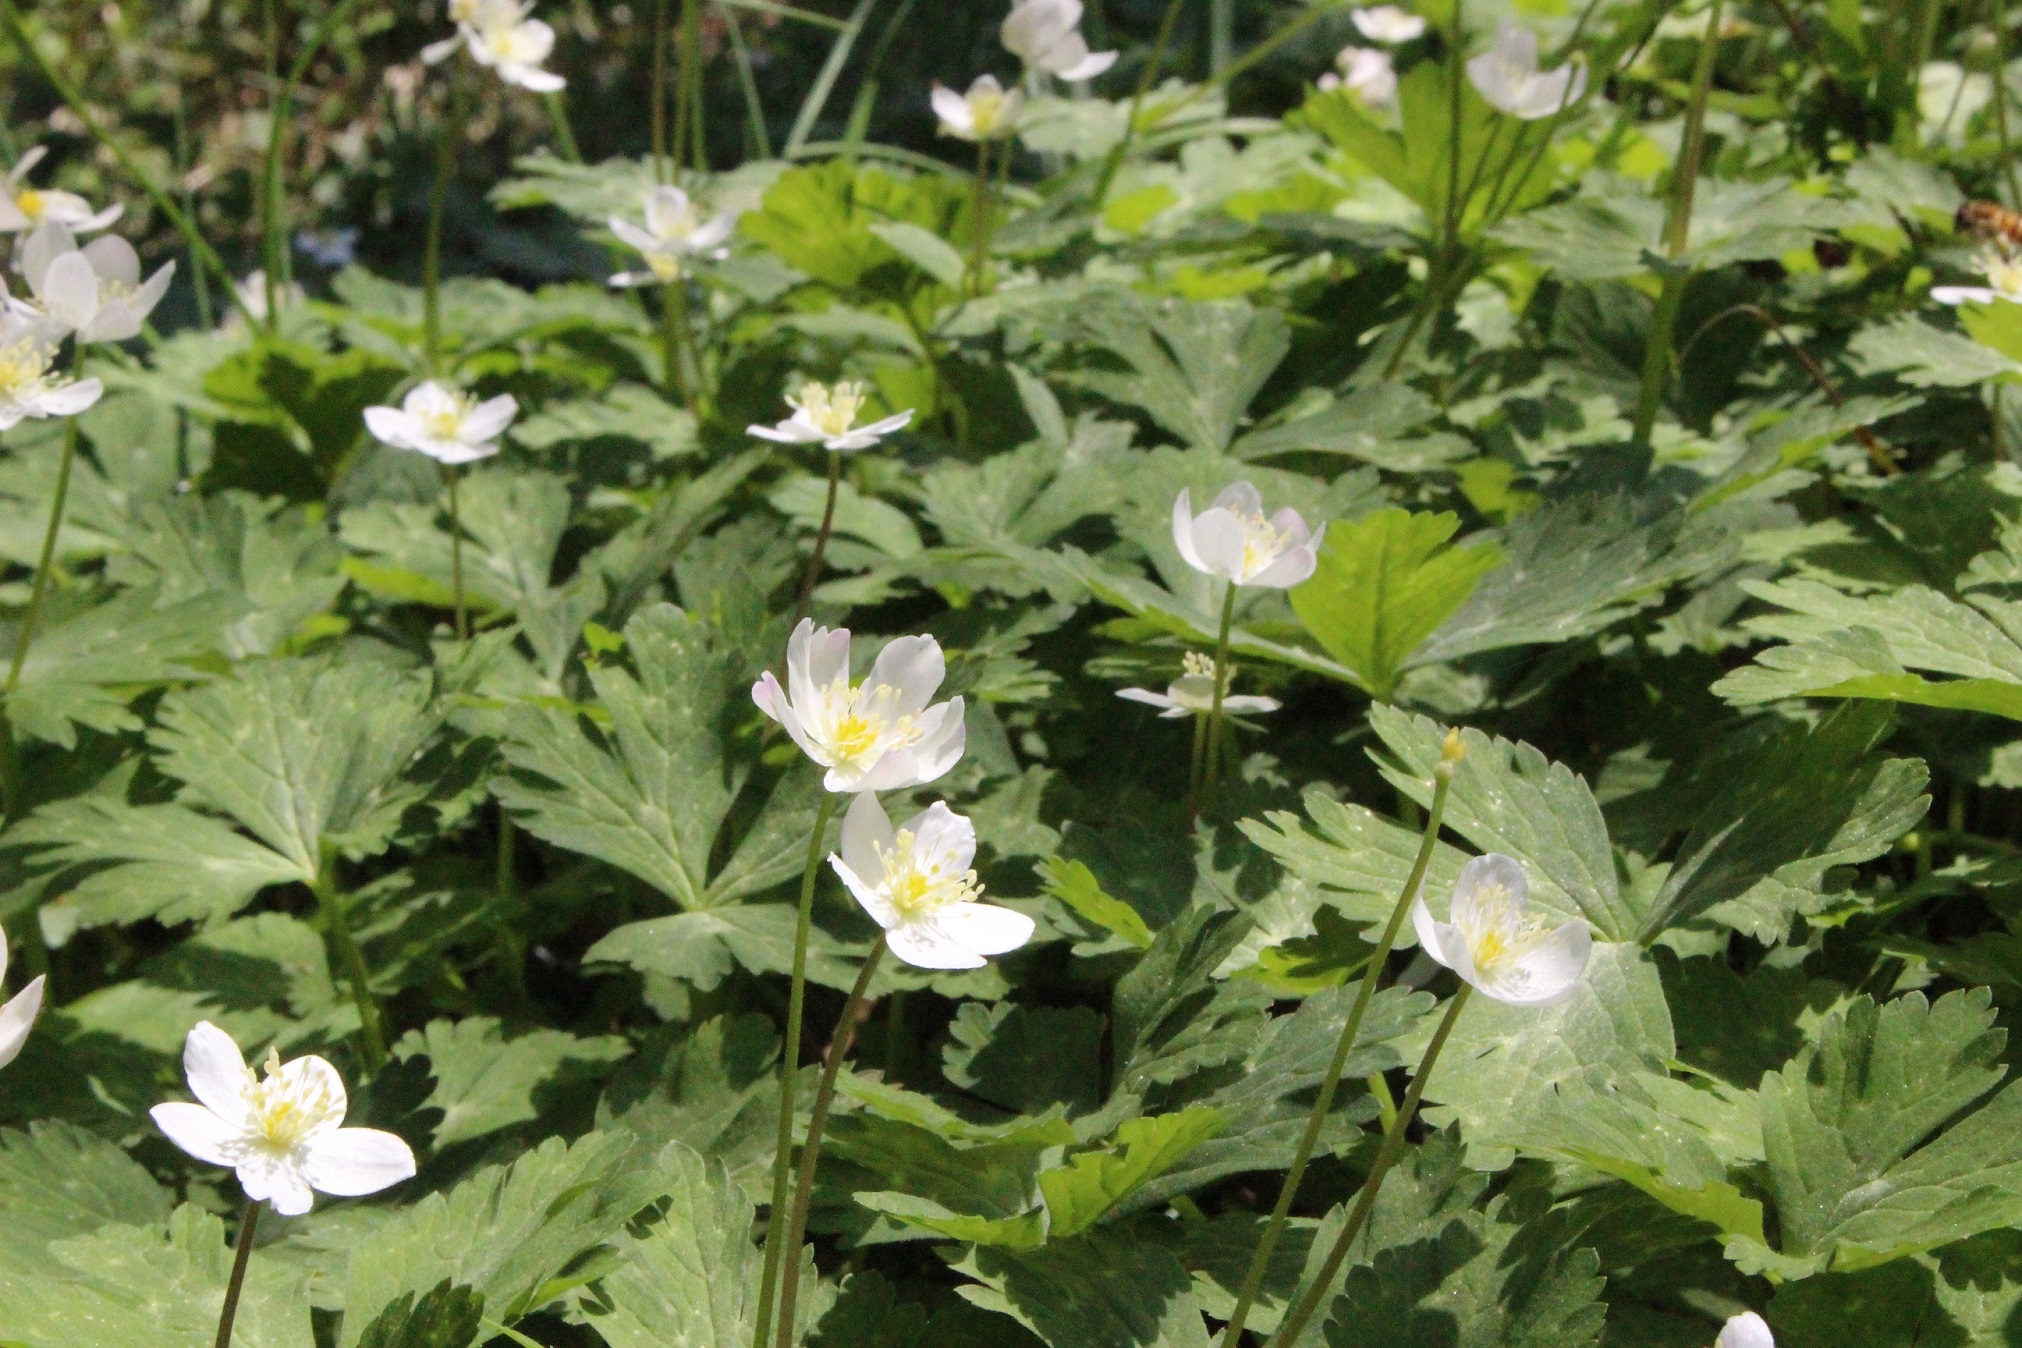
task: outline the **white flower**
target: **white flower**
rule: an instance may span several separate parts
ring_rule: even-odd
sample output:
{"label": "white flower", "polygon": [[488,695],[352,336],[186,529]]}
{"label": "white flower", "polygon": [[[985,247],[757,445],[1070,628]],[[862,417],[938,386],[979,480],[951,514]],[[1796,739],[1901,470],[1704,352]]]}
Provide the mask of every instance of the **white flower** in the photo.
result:
{"label": "white flower", "polygon": [[165,295],[176,267],[172,259],[142,282],[139,256],[128,241],[115,235],[102,236],[79,249],[69,228],[49,221],[36,229],[23,246],[19,263],[30,288],[49,317],[77,335],[81,342],[121,342],[139,335],[144,322]]}
{"label": "white flower", "polygon": [[27,151],[7,174],[5,192],[0,194],[0,232],[19,232],[32,229],[46,222],[60,224],[76,232],[87,232],[102,229],[115,222],[124,210],[118,203],[94,213],[85,198],[66,191],[33,189],[22,185],[22,180],[47,154],[46,147],[36,146]]}
{"label": "white flower", "polygon": [[981,889],[972,867],[977,841],[972,822],[938,801],[896,831],[874,793],[864,792],[853,801],[842,826],[840,855],[830,854],[830,864],[866,912],[884,929],[890,950],[908,964],[927,969],[968,969],[984,966],[987,956],[1003,954],[1023,946],[1033,936],[1035,920],[1013,910],[977,902]]}
{"label": "white flower", "polygon": [[390,446],[419,452],[447,466],[473,462],[498,453],[498,439],[517,413],[517,401],[509,394],[478,402],[470,395],[430,380],[409,391],[400,408],[378,406],[365,408],[364,419],[373,436]]}
{"label": "white flower", "polygon": [[268,1202],[282,1215],[300,1215],[312,1209],[315,1191],[342,1197],[370,1195],[416,1174],[413,1152],[400,1137],[378,1130],[341,1127],[347,1110],[346,1090],[336,1070],[321,1057],[308,1056],[283,1064],[270,1048],[263,1079],[255,1079],[230,1035],[208,1022],[200,1022],[187,1037],[183,1062],[191,1091],[201,1103],[166,1103],[152,1108],[151,1117],[172,1143],[202,1162],[234,1168],[247,1197]]}
{"label": "white flower", "polygon": [[966,743],[963,698],[928,706],[945,675],[944,655],[935,639],[924,636],[900,637],[885,646],[862,685],[850,684],[850,632],[817,627],[803,618],[789,640],[785,690],[768,670],[753,687],[753,699],[765,714],[780,724],[811,759],[826,769],[825,790],[840,793],[904,789],[933,782],[960,760]]}
{"label": "white flower", "polygon": [[1330,91],[1344,87],[1360,96],[1367,104],[1386,107],[1394,102],[1397,94],[1398,80],[1388,55],[1379,49],[1350,46],[1343,49],[1335,58],[1340,74],[1327,73],[1317,81],[1319,89]]}
{"label": "white flower", "polygon": [[12,311],[0,316],[0,431],[9,430],[24,420],[77,415],[97,403],[103,388],[99,379],[69,380],[50,373],[63,333],[62,326],[45,319],[28,319]]}
{"label": "white flower", "polygon": [[1174,503],[1173,540],[1183,559],[1194,569],[1245,586],[1288,589],[1312,576],[1326,526],[1311,534],[1298,512],[1287,507],[1266,519],[1258,491],[1247,481],[1234,483],[1219,494],[1209,509],[1198,516],[1192,514],[1190,490],[1183,489]]}
{"label": "white flower", "polygon": [[1448,922],[1435,921],[1421,894],[1414,905],[1413,918],[1419,940],[1427,954],[1485,995],[1511,1005],[1543,1006],[1555,1004],[1570,996],[1586,966],[1591,948],[1591,933],[1585,921],[1575,919],[1549,931],[1524,912],[1529,880],[1520,863],[1505,855],[1491,853],[1472,859],[1464,868],[1452,894]]}
{"label": "white flower", "polygon": [[[1215,686],[1213,659],[1190,650],[1183,655],[1183,676],[1169,685],[1165,693],[1135,687],[1119,690],[1117,695],[1123,699],[1163,708],[1161,719],[1176,719],[1190,715],[1207,715],[1213,711]],[[1224,682],[1223,710],[1232,713],[1246,712],[1267,713],[1279,709],[1281,705],[1275,698],[1251,695],[1227,695],[1226,688],[1233,680],[1235,666],[1230,664]]]}
{"label": "white flower", "polygon": [[1084,7],[1081,0],[1016,0],[999,33],[1003,45],[1029,67],[1071,82],[1091,79],[1109,69],[1119,57],[1116,51],[1092,53],[1079,30]]}
{"label": "white flower", "polygon": [[1539,71],[1538,35],[1506,20],[1500,24],[1491,50],[1467,62],[1468,77],[1485,100],[1502,112],[1528,121],[1550,116],[1578,101],[1587,89],[1587,73],[1584,65],[1574,62],[1550,71]]}
{"label": "white flower", "polygon": [[772,427],[748,426],[748,434],[780,443],[821,443],[829,450],[839,452],[856,451],[876,445],[883,436],[907,427],[913,415],[911,409],[860,428],[854,424],[867,399],[867,388],[859,381],[841,381],[831,387],[813,381],[802,386],[797,397],[789,396],[786,401],[796,409],[794,416]]}
{"label": "white flower", "polygon": [[1983,287],[1949,286],[1933,287],[1931,297],[1941,304],[1990,303],[2000,300],[2022,303],[2022,258],[2008,256],[2006,252],[1990,248],[1982,251],[1973,266],[1986,277],[1989,284]]}
{"label": "white flower", "polygon": [[622,241],[640,252],[648,265],[645,271],[621,273],[610,278],[612,286],[639,286],[670,283],[684,275],[686,259],[700,254],[718,258],[728,255],[723,246],[737,226],[736,212],[722,212],[705,222],[701,221],[687,193],[675,186],[658,186],[645,198],[644,227],[614,216],[607,224]]}
{"label": "white flower", "polygon": [[451,55],[459,44],[464,45],[475,62],[495,70],[504,82],[541,93],[557,92],[566,86],[565,78],[540,68],[552,51],[556,33],[547,23],[531,17],[531,0],[451,0],[450,16],[459,25],[457,35],[429,45],[421,53],[424,63],[435,64]]}
{"label": "white flower", "polygon": [[1014,125],[1022,104],[1022,93],[1015,89],[1007,93],[994,77],[986,74],[977,78],[964,94],[936,83],[932,88],[931,101],[943,134],[972,142],[996,138],[1007,133]]}
{"label": "white flower", "polygon": [[[38,975],[19,993],[0,1007],[0,1068],[10,1064],[22,1049],[41,1007],[45,983],[44,977]],[[7,944],[4,931],[0,929],[0,987],[4,987],[4,981],[8,960]]]}
{"label": "white flower", "polygon": [[[228,333],[242,332],[248,317],[257,322],[265,322],[269,316],[267,297],[266,274],[264,269],[256,269],[234,283],[233,290],[240,304],[228,310],[220,326]],[[298,282],[289,282],[276,288],[275,301],[280,309],[285,310],[306,302],[306,293]]]}
{"label": "white flower", "polygon": [[1768,1326],[1759,1314],[1749,1311],[1731,1317],[1726,1323],[1716,1341],[1715,1348],[1774,1348],[1774,1339]]}
{"label": "white flower", "polygon": [[1422,35],[1427,27],[1425,19],[1395,5],[1386,4],[1353,10],[1351,20],[1364,37],[1372,41],[1392,44],[1410,41]]}

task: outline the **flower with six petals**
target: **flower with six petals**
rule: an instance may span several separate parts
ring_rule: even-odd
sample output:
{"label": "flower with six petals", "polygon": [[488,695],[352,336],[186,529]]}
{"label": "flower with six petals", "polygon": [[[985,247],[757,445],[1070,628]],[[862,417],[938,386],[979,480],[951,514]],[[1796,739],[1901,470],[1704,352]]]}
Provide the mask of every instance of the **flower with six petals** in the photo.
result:
{"label": "flower with six petals", "polygon": [[838,793],[895,790],[932,783],[960,760],[966,741],[963,698],[929,706],[945,675],[945,660],[938,642],[928,636],[906,636],[886,644],[862,684],[850,683],[850,631],[817,628],[804,618],[789,639],[786,688],[768,670],[752,688],[754,703],[785,730],[809,758],[826,769],[825,790]]}
{"label": "flower with six petals", "polygon": [[1502,112],[1526,121],[1548,117],[1580,100],[1587,87],[1586,67],[1576,61],[1549,71],[1539,70],[1539,45],[1536,33],[1505,20],[1499,26],[1491,50],[1466,62],[1469,80],[1485,100]]}
{"label": "flower with six petals", "polygon": [[[41,1007],[46,978],[39,976],[32,980],[17,994],[0,1007],[0,1068],[10,1064],[22,1049]],[[4,981],[8,960],[8,951],[4,930],[0,930],[0,987],[4,987]]]}
{"label": "flower with six petals", "polygon": [[688,259],[697,255],[719,258],[725,255],[724,246],[737,225],[736,212],[722,212],[702,222],[688,194],[677,186],[661,185],[646,196],[643,226],[615,216],[608,221],[609,227],[623,242],[640,252],[648,267],[642,271],[620,273],[609,278],[611,286],[628,287],[671,283],[683,277]]}
{"label": "flower with six petals", "polygon": [[896,830],[874,794],[866,792],[854,800],[842,825],[840,854],[830,854],[830,864],[856,899],[885,932],[890,951],[906,962],[920,968],[949,970],[983,967],[987,956],[1003,954],[1023,946],[1033,936],[1035,921],[1022,913],[977,901],[981,890],[972,866],[977,839],[972,822],[938,801]]}
{"label": "flower with six petals", "polygon": [[445,465],[459,465],[490,457],[499,451],[497,440],[517,413],[517,402],[510,394],[479,402],[470,395],[435,381],[427,381],[408,392],[400,408],[382,406],[368,407],[363,414],[369,430],[380,441],[394,447],[419,452]]}
{"label": "flower with six petals", "polygon": [[801,387],[797,396],[788,396],[787,403],[795,409],[794,416],[771,427],[748,426],[748,434],[776,442],[792,444],[819,443],[832,452],[851,452],[875,446],[884,436],[909,426],[913,413],[911,409],[861,427],[854,423],[868,400],[866,386],[860,382],[844,380],[830,386],[811,381]]}
{"label": "flower with six petals", "polygon": [[1493,999],[1510,1005],[1545,1006],[1561,1002],[1572,994],[1589,959],[1592,936],[1586,923],[1576,918],[1550,930],[1525,911],[1529,880],[1521,864],[1507,855],[1492,853],[1473,858],[1464,868],[1452,894],[1448,921],[1435,920],[1421,895],[1414,903],[1413,922],[1422,947],[1432,959],[1455,972],[1463,981]]}
{"label": "flower with six petals", "polygon": [[1260,496],[1254,486],[1244,480],[1221,491],[1209,509],[1197,516],[1192,513],[1190,489],[1183,489],[1175,501],[1173,513],[1173,538],[1181,557],[1195,570],[1239,585],[1283,589],[1300,584],[1313,574],[1326,526],[1311,533],[1297,511],[1287,507],[1266,518]]}

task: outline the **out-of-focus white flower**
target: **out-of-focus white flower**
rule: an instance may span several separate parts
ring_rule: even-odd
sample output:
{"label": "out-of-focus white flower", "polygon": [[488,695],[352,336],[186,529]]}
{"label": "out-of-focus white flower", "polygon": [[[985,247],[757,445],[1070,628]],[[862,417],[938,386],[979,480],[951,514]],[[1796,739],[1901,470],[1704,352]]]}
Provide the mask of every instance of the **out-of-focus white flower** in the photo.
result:
{"label": "out-of-focus white flower", "polygon": [[1987,278],[1988,285],[1979,287],[1961,286],[1940,286],[1932,288],[1931,297],[1941,304],[1990,303],[1999,300],[2022,303],[2022,257],[2014,257],[2001,250],[1990,248],[1982,251],[1973,266]]}
{"label": "out-of-focus white flower", "polygon": [[999,32],[1003,46],[1031,68],[1071,82],[1091,79],[1109,69],[1118,59],[1117,51],[1091,52],[1079,29],[1084,7],[1081,0],[1017,0]]}
{"label": "out-of-focus white flower", "polygon": [[736,228],[737,213],[724,211],[704,222],[700,219],[688,194],[679,187],[663,185],[648,193],[644,209],[644,227],[616,216],[609,219],[609,227],[622,241],[640,252],[647,265],[647,270],[614,274],[609,284],[622,287],[672,283],[683,276],[688,258],[702,254],[716,259],[728,254],[723,246]]}
{"label": "out-of-focus white flower", "polygon": [[963,698],[929,706],[945,675],[945,660],[938,642],[927,636],[898,637],[883,648],[863,684],[850,683],[850,631],[817,628],[804,618],[789,639],[786,688],[767,670],[751,690],[755,704],[786,731],[809,758],[826,769],[825,790],[837,793],[896,790],[927,784],[943,776],[961,759],[966,741]]}
{"label": "out-of-focus white flower", "polygon": [[[1161,719],[1176,719],[1190,715],[1207,715],[1213,711],[1215,687],[1213,658],[1191,650],[1183,655],[1183,676],[1169,684],[1165,693],[1134,687],[1118,690],[1119,698],[1162,708]],[[1225,687],[1233,682],[1235,666],[1231,663],[1224,681],[1223,711],[1231,713],[1269,713],[1282,706],[1275,698],[1253,695],[1228,695]]]}
{"label": "out-of-focus white flower", "polygon": [[908,426],[914,413],[911,409],[862,427],[854,425],[867,400],[867,388],[862,382],[845,380],[831,386],[810,382],[802,386],[797,396],[790,396],[785,400],[796,409],[792,417],[771,427],[748,426],[748,434],[776,442],[794,444],[817,443],[834,452],[856,451],[874,446],[885,436]]}
{"label": "out-of-focus white flower", "polygon": [[1173,538],[1181,557],[1197,571],[1226,579],[1237,585],[1280,589],[1298,585],[1312,575],[1326,527],[1310,534],[1299,512],[1287,507],[1266,518],[1259,493],[1251,483],[1242,480],[1221,491],[1209,509],[1196,516],[1192,513],[1190,489],[1183,489],[1173,505]]}
{"label": "out-of-focus white flower", "polygon": [[554,49],[555,31],[545,22],[531,17],[532,0],[452,0],[450,16],[458,25],[457,35],[429,45],[421,53],[424,63],[435,64],[451,55],[459,44],[465,46],[475,63],[493,69],[504,82],[539,93],[557,92],[567,85],[563,77],[540,68]]}
{"label": "out-of-focus white flower", "polygon": [[1013,129],[1022,104],[1022,93],[1017,90],[1005,91],[995,77],[987,74],[977,78],[964,94],[936,83],[932,88],[931,101],[943,134],[973,142],[998,138]]}
{"label": "out-of-focus white flower", "polygon": [[1417,38],[1425,32],[1427,25],[1425,19],[1396,5],[1386,4],[1353,10],[1350,19],[1367,40],[1389,44],[1403,43]]}
{"label": "out-of-focus white flower", "polygon": [[499,451],[497,440],[517,413],[517,402],[510,394],[479,402],[467,393],[430,380],[409,391],[400,408],[378,406],[366,408],[364,418],[374,437],[391,446],[419,452],[445,465],[459,465],[490,457]]}
{"label": "out-of-focus white flower", "polygon": [[119,342],[138,336],[147,317],[165,295],[176,267],[173,259],[142,282],[139,255],[125,239],[113,235],[101,236],[80,249],[68,227],[46,221],[24,242],[20,262],[26,282],[49,318],[75,333],[81,342]]}
{"label": "out-of-focus white flower", "polygon": [[1379,49],[1349,46],[1336,55],[1336,63],[1339,73],[1330,72],[1321,76],[1317,82],[1319,88],[1328,91],[1345,88],[1361,97],[1367,103],[1374,106],[1387,106],[1394,103],[1397,95],[1398,79],[1387,53]]}
{"label": "out-of-focus white flower", "polygon": [[[41,1007],[45,983],[44,977],[38,976],[27,984],[25,988],[0,1007],[0,1067],[4,1067],[15,1059],[23,1047]],[[4,981],[8,960],[8,951],[4,930],[0,930],[0,987],[4,987]]]}
{"label": "out-of-focus white flower", "polygon": [[[264,322],[269,316],[265,269],[256,269],[234,283],[233,289],[244,311],[236,306],[227,311],[220,327],[230,334],[242,331],[248,316],[255,321]],[[303,303],[306,299],[306,293],[299,283],[291,282],[276,288],[275,300],[278,307],[284,310]]]}
{"label": "out-of-focus white flower", "polygon": [[1414,904],[1413,920],[1421,945],[1429,956],[1490,998],[1512,1005],[1541,1006],[1555,1004],[1571,995],[1589,959],[1592,937],[1586,922],[1575,919],[1549,931],[1525,910],[1529,880],[1521,864],[1511,857],[1492,852],[1469,861],[1454,888],[1447,922],[1435,920],[1421,895]]}
{"label": "out-of-focus white flower", "polygon": [[320,1057],[308,1056],[285,1063],[270,1049],[263,1079],[256,1079],[231,1036],[208,1022],[200,1022],[188,1035],[183,1061],[190,1089],[200,1103],[168,1103],[156,1106],[150,1115],[169,1140],[199,1161],[233,1168],[249,1199],[269,1202],[282,1215],[299,1215],[312,1209],[315,1191],[344,1198],[375,1193],[416,1174],[415,1158],[405,1142],[389,1132],[341,1126],[348,1108],[344,1084],[333,1066]]}
{"label": "out-of-focus white flower", "polygon": [[68,191],[35,189],[23,185],[23,179],[47,154],[47,147],[37,146],[27,151],[7,174],[5,193],[0,195],[0,232],[22,232],[47,223],[59,224],[79,233],[95,231],[113,224],[122,215],[123,207],[116,203],[95,213],[84,198]]}
{"label": "out-of-focus white flower", "polygon": [[1716,1341],[1715,1348],[1774,1348],[1773,1336],[1767,1324],[1760,1315],[1751,1310],[1732,1317],[1727,1321]]}
{"label": "out-of-focus white flower", "polygon": [[1485,100],[1502,112],[1527,121],[1548,117],[1580,100],[1588,85],[1585,65],[1575,60],[1552,71],[1540,71],[1537,34],[1505,20],[1499,26],[1491,50],[1466,62],[1470,80]]}
{"label": "out-of-focus white flower", "polygon": [[831,854],[829,862],[859,903],[884,931],[890,950],[907,963],[922,968],[948,970],[982,967],[988,956],[1004,954],[1023,946],[1034,935],[1034,919],[1013,910],[977,902],[982,889],[972,868],[977,839],[972,822],[938,801],[896,831],[874,793],[864,792],[853,801],[842,826],[840,854]]}
{"label": "out-of-focus white flower", "polygon": [[62,325],[47,319],[31,319],[11,310],[0,316],[0,431],[9,430],[24,420],[77,415],[97,403],[103,387],[97,378],[73,380],[53,375],[51,368],[64,333]]}

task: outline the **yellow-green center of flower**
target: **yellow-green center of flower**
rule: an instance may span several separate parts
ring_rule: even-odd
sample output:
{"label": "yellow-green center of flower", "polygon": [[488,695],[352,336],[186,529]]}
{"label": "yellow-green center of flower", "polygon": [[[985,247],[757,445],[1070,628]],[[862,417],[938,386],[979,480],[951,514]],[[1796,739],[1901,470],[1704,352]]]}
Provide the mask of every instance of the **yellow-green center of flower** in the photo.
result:
{"label": "yellow-green center of flower", "polygon": [[976,900],[983,891],[974,870],[956,872],[944,867],[939,859],[920,856],[915,835],[905,830],[898,831],[891,849],[876,848],[882,865],[885,895],[904,921],[919,920],[951,906]]}
{"label": "yellow-green center of flower", "polygon": [[1545,930],[1537,919],[1526,914],[1514,895],[1504,885],[1488,882],[1474,892],[1471,908],[1455,914],[1455,924],[1465,941],[1476,970],[1486,977],[1526,953]]}
{"label": "yellow-green center of flower", "polygon": [[15,203],[20,211],[31,221],[40,221],[47,207],[47,198],[43,192],[32,188],[20,191],[15,198]]}
{"label": "yellow-green center of flower", "polygon": [[252,1122],[260,1142],[278,1151],[288,1150],[342,1118],[343,1103],[330,1095],[320,1075],[305,1073],[291,1079],[282,1077],[278,1052],[271,1048],[265,1066],[266,1077],[253,1085],[246,1096]]}
{"label": "yellow-green center of flower", "polygon": [[833,387],[811,382],[803,386],[797,398],[789,398],[788,402],[806,415],[810,423],[824,435],[832,438],[845,435],[852,429],[867,400],[865,385],[858,381],[840,381]]}
{"label": "yellow-green center of flower", "polygon": [[890,750],[908,745],[919,739],[920,730],[913,716],[894,714],[894,707],[900,690],[884,684],[866,692],[862,687],[850,685],[841,675],[822,691],[822,705],[817,721],[808,727],[812,736],[830,756],[828,766],[868,765]]}
{"label": "yellow-green center of flower", "polygon": [[465,420],[471,409],[471,400],[464,394],[451,394],[448,404],[420,414],[418,418],[429,437],[438,440],[455,440],[459,438]]}
{"label": "yellow-green center of flower", "polygon": [[1992,290],[2005,299],[2022,303],[2022,258],[1991,250],[1982,255],[1977,266],[1985,275]]}
{"label": "yellow-green center of flower", "polygon": [[50,390],[55,385],[48,375],[52,354],[50,350],[31,341],[22,341],[0,349],[0,401],[19,403]]}
{"label": "yellow-green center of flower", "polygon": [[1267,568],[1294,543],[1290,533],[1277,527],[1261,514],[1236,514],[1244,534],[1242,572],[1245,578],[1256,575]]}
{"label": "yellow-green center of flower", "polygon": [[476,19],[482,0],[451,0],[449,8],[449,16],[452,21],[461,24],[472,23]]}
{"label": "yellow-green center of flower", "polygon": [[988,137],[997,133],[1002,127],[1005,119],[1007,96],[1003,90],[985,88],[970,91],[966,96],[973,132],[980,137]]}

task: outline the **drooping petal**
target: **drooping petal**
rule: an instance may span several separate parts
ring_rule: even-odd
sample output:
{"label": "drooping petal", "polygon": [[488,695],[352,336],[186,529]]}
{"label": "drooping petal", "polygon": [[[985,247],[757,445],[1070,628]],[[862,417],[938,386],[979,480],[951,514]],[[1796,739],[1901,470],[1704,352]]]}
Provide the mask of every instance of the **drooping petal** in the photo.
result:
{"label": "drooping petal", "polygon": [[779,443],[800,444],[820,442],[827,438],[822,432],[801,422],[797,417],[779,423],[771,428],[754,424],[747,426],[747,434]]}
{"label": "drooping petal", "polygon": [[660,251],[664,246],[663,238],[623,218],[612,217],[607,222],[610,229],[619,239],[636,250],[648,254]]}
{"label": "drooping petal", "polygon": [[1001,955],[1020,948],[1029,942],[1036,928],[1035,920],[1020,912],[995,905],[974,902],[957,904],[938,912],[933,921],[942,934],[978,956]]}
{"label": "drooping petal", "polygon": [[887,941],[892,953],[906,963],[921,968],[941,970],[981,968],[987,961],[944,928],[936,916],[888,928]]}
{"label": "drooping petal", "polygon": [[507,82],[537,93],[557,93],[566,87],[566,79],[560,75],[535,66],[516,63],[502,63],[499,71]]}
{"label": "drooping petal", "polygon": [[1245,712],[1266,713],[1278,710],[1282,705],[1278,700],[1265,696],[1249,695],[1224,696],[1223,705],[1224,710],[1230,712]]}
{"label": "drooping petal", "polygon": [[[17,1057],[25,1043],[42,1006],[46,978],[39,976],[0,1008],[0,1067],[4,1067]],[[0,960],[0,975],[4,975],[4,960]]]}
{"label": "drooping petal", "polygon": [[850,869],[863,876],[881,877],[884,856],[892,851],[895,837],[894,829],[887,813],[873,792],[856,796],[845,815],[841,831],[840,856]]}
{"label": "drooping petal", "polygon": [[208,1021],[202,1021],[191,1030],[186,1041],[183,1063],[190,1090],[203,1105],[230,1125],[243,1129],[250,1115],[246,1094],[255,1083],[240,1050],[229,1034]]}
{"label": "drooping petal", "polygon": [[1572,994],[1590,958],[1592,937],[1586,922],[1574,918],[1540,939],[1514,960],[1511,972],[1497,979],[1485,979],[1477,985],[1486,994],[1513,1005],[1544,1006],[1560,1003]]}
{"label": "drooping petal", "polygon": [[316,1190],[335,1196],[349,1197],[373,1194],[411,1177],[416,1173],[416,1161],[410,1148],[401,1138],[389,1132],[362,1128],[342,1128],[312,1139],[306,1146],[302,1170],[307,1183]]}
{"label": "drooping petal", "polygon": [[838,855],[830,854],[829,861],[831,867],[866,913],[884,930],[891,931],[900,924],[901,918],[897,909],[877,886],[868,881]]}
{"label": "drooping petal", "polygon": [[177,1147],[197,1160],[213,1165],[236,1167],[243,1150],[243,1131],[202,1106],[189,1103],[176,1102],[157,1105],[150,1110],[150,1116],[163,1134]]}
{"label": "drooping petal", "polygon": [[857,429],[855,434],[869,436],[875,439],[908,427],[913,418],[915,409],[909,409]]}
{"label": "drooping petal", "polygon": [[1177,709],[1174,699],[1168,695],[1143,688],[1129,687],[1118,691],[1117,696],[1122,699],[1170,710]]}
{"label": "drooping petal", "polygon": [[914,715],[926,708],[945,677],[945,658],[939,643],[931,636],[906,636],[891,640],[880,652],[864,684],[865,695],[870,696],[879,686],[896,690],[896,702],[892,705],[896,715]]}

